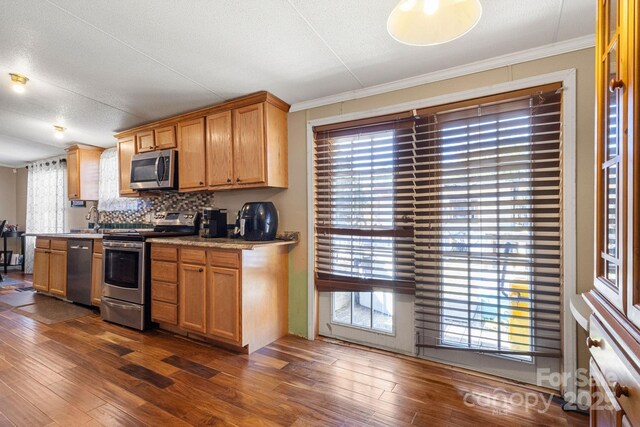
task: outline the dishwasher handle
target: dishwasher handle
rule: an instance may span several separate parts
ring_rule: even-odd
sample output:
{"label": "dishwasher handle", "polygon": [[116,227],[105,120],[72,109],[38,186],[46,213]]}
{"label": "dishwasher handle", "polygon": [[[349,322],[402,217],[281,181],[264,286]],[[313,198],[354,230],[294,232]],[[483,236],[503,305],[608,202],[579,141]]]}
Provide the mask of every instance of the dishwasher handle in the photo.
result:
{"label": "dishwasher handle", "polygon": [[89,248],[90,247],[80,246],[70,246],[69,249],[75,249],[88,250]]}

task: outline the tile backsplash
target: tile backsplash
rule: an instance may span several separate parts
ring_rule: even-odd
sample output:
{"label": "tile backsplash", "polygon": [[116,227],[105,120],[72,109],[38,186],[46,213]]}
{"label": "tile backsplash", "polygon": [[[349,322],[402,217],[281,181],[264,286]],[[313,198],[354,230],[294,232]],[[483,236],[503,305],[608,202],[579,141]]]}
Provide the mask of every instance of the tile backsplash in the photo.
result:
{"label": "tile backsplash", "polygon": [[208,192],[185,193],[169,192],[161,192],[156,196],[139,198],[140,202],[140,207],[136,210],[118,211],[100,212],[100,223],[131,223],[146,224],[150,223],[151,213],[161,211],[177,210],[181,211],[186,210],[200,211],[203,207],[209,207],[213,206],[214,200],[214,192]]}

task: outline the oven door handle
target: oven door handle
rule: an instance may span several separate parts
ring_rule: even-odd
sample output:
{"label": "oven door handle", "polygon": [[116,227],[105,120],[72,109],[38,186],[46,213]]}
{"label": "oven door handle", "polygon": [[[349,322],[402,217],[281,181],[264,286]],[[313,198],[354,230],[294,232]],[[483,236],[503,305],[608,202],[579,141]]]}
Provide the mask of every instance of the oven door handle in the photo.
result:
{"label": "oven door handle", "polygon": [[118,304],[119,303],[112,302],[102,297],[101,302],[102,303],[106,305],[123,309],[128,310],[136,310],[140,308],[132,305]]}

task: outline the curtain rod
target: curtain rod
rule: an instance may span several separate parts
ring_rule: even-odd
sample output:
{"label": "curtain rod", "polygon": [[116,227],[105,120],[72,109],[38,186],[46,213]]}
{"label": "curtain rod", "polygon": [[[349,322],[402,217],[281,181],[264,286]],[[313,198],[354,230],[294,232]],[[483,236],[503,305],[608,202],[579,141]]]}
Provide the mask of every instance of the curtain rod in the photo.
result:
{"label": "curtain rod", "polygon": [[[47,161],[43,163],[39,163],[38,165],[40,166],[45,165],[45,166],[54,165],[59,162],[62,164],[63,163],[67,163],[67,160],[63,158],[64,159]],[[28,170],[30,166],[32,166],[36,165],[37,162],[34,163],[26,166],[24,167]]]}

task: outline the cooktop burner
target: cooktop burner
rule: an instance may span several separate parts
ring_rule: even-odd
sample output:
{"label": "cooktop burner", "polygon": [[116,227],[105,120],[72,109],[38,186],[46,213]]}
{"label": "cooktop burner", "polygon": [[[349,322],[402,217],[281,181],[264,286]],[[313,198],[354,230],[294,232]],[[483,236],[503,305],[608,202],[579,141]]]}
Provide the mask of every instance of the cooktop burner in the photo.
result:
{"label": "cooktop burner", "polygon": [[125,230],[118,232],[113,232],[104,235],[104,240],[127,241],[143,241],[148,238],[159,237],[172,237],[194,235],[198,234],[199,222],[199,213],[195,212],[159,212],[154,214],[154,229]]}

